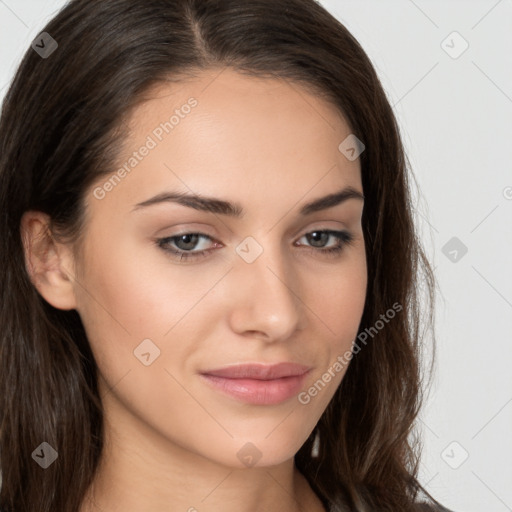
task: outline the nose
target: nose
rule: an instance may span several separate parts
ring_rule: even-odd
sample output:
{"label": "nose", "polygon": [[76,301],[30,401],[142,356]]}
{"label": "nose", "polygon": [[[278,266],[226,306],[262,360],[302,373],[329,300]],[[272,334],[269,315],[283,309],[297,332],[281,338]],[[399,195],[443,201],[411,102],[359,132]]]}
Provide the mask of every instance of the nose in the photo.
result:
{"label": "nose", "polygon": [[230,321],[232,330],[238,334],[255,336],[270,342],[285,340],[292,336],[295,331],[303,329],[306,319],[304,313],[304,304],[301,299],[299,287],[300,283],[292,267],[278,248],[272,250],[265,246],[263,251],[251,264],[241,258],[236,258],[235,267],[230,274],[230,284],[232,288]]}

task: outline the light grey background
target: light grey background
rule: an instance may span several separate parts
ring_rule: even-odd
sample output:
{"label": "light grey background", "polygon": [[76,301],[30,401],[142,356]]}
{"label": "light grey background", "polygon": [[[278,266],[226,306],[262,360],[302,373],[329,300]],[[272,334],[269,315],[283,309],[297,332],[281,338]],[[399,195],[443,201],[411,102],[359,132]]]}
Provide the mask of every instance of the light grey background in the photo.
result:
{"label": "light grey background", "polygon": [[[397,115],[408,154],[421,193],[417,199],[416,218],[439,282],[436,332],[438,341],[437,367],[432,389],[421,416],[424,436],[424,451],[420,479],[427,489],[446,506],[460,512],[512,512],[512,267],[511,263],[512,233],[512,0],[321,0],[322,4],[352,32],[372,59]],[[60,0],[0,0],[0,99],[22,55],[45,24],[64,3]],[[443,248],[455,236],[458,246]],[[468,248],[461,258],[460,243]]]}

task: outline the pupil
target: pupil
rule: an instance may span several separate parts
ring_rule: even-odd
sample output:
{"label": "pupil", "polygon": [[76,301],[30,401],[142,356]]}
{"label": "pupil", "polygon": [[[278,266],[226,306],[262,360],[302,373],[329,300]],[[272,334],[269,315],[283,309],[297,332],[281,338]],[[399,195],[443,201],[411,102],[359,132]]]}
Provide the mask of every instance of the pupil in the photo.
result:
{"label": "pupil", "polygon": [[186,246],[191,245],[191,247],[181,247],[184,249],[190,249],[194,248],[195,244],[197,241],[197,235],[193,234],[184,234],[186,235],[181,235],[181,236],[177,243],[182,242],[186,245]]}
{"label": "pupil", "polygon": [[324,237],[328,236],[328,234],[324,232],[313,232],[310,234],[310,238],[313,238],[313,242],[316,243],[321,242]]}

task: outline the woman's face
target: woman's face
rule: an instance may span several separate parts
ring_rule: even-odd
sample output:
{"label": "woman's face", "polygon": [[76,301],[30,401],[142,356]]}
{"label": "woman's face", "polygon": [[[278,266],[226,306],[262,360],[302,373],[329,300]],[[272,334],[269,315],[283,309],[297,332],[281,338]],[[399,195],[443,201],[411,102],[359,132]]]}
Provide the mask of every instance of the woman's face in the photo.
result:
{"label": "woman's face", "polygon": [[[74,266],[76,307],[85,327],[101,375],[100,388],[107,419],[120,437],[158,443],[161,453],[186,453],[233,467],[274,465],[292,458],[310,434],[342,380],[365,303],[367,272],[361,220],[364,201],[356,197],[304,209],[306,205],[349,187],[362,194],[359,159],[349,158],[338,147],[352,132],[333,106],[284,81],[251,78],[226,69],[202,73],[198,79],[158,87],[152,99],[138,107],[130,121],[132,131],[114,173],[95,183],[87,194],[87,217],[84,248]],[[254,363],[263,373],[237,373],[232,367]],[[281,363],[301,364],[303,368],[281,366],[282,373],[266,373],[266,366]],[[166,194],[198,195],[203,199],[172,200]],[[228,368],[228,374],[212,376],[215,370]],[[344,232],[352,237],[352,243],[345,243]],[[181,250],[188,260],[172,253]],[[341,252],[324,252],[342,246]]]}

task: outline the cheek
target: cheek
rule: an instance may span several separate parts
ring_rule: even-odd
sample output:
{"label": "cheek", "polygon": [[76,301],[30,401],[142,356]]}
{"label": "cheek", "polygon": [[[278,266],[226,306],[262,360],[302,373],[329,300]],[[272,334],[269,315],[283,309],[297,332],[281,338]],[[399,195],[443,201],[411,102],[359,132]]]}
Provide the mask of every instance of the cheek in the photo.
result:
{"label": "cheek", "polygon": [[310,276],[306,276],[306,288],[312,304],[311,309],[315,312],[317,321],[323,325],[327,338],[334,340],[332,345],[344,351],[346,346],[355,338],[363,312],[366,298],[367,278],[367,270],[364,246],[359,251],[353,251],[345,261],[340,262],[339,266],[334,266],[331,272],[322,274],[318,271]]}
{"label": "cheek", "polygon": [[133,353],[135,347],[145,339],[151,339],[158,336],[164,328],[163,324],[165,319],[160,310],[167,303],[161,295],[162,283],[155,280],[157,276],[141,264],[142,260],[132,247],[124,246],[122,240],[96,236],[94,244],[90,244],[86,249],[85,265],[81,285],[77,289],[78,310],[92,349],[101,372],[111,384],[131,368],[136,360]]}
{"label": "cheek", "polygon": [[[111,238],[106,242],[100,240],[88,249],[86,270],[76,291],[79,313],[101,373],[111,385],[128,371],[140,370],[141,364],[135,353],[142,342],[149,339],[157,347],[152,349],[158,356],[154,364],[170,367],[185,359],[198,348],[195,340],[206,339],[213,323],[212,317],[217,308],[206,297],[229,267],[213,268],[198,274],[198,267],[179,265],[169,259],[156,248],[138,245],[128,240],[115,240]],[[177,340],[187,339],[187,343],[176,343]]]}
{"label": "cheek", "polygon": [[321,332],[318,354],[318,365],[301,392],[298,397],[298,401],[306,417],[319,418],[327,407],[344,377],[353,356],[352,345],[357,336],[360,322],[363,313],[366,297],[367,275],[366,263],[363,255],[362,259],[355,259],[353,265],[348,265],[328,278],[329,286],[323,293],[315,293],[315,307],[310,308],[317,312],[317,332]]}
{"label": "cheek", "polygon": [[341,382],[352,358],[352,345],[357,336],[359,327],[365,304],[367,283],[367,270],[364,246],[358,251],[354,251],[351,257],[344,266],[340,265],[340,270],[332,274],[328,280],[330,285],[325,288],[325,293],[318,293],[315,311],[318,311],[319,322],[325,326],[322,332],[326,333],[324,338],[325,358],[311,381],[315,386],[311,391],[310,397],[321,395],[314,399],[316,403],[313,407],[325,408]]}
{"label": "cheek", "polygon": [[148,241],[142,244],[133,237],[125,237],[118,240],[97,243],[94,250],[89,250],[87,258],[87,270],[83,284],[87,291],[81,294],[80,306],[86,316],[93,317],[117,331],[130,335],[133,340],[146,337],[161,336],[166,332],[198,302],[204,294],[215,282],[216,276],[211,273],[199,279],[193,269],[182,267],[169,259]]}

